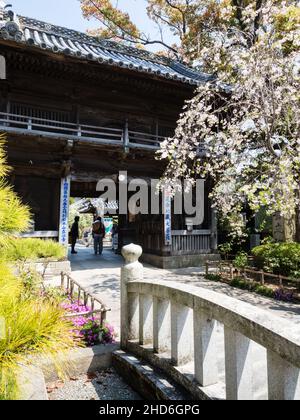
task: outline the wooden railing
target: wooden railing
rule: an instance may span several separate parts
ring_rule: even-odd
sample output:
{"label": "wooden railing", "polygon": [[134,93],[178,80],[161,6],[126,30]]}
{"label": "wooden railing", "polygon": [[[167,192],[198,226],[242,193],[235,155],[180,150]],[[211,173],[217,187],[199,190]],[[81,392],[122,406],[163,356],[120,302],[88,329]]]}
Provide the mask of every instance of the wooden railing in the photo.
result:
{"label": "wooden railing", "polygon": [[37,135],[68,139],[73,140],[118,146],[126,148],[137,148],[153,150],[159,149],[160,143],[166,139],[160,136],[141,132],[129,131],[127,123],[124,129],[104,127],[94,125],[78,124],[23,115],[19,114],[5,113],[0,113],[0,130],[9,132],[22,133],[33,133]]}
{"label": "wooden railing", "polygon": [[79,316],[87,317],[92,316],[99,315],[99,320],[100,326],[104,325],[106,320],[107,314],[111,309],[107,308],[105,304],[99,299],[94,296],[89,292],[85,289],[68,274],[61,272],[61,289],[67,293],[70,298],[72,302],[77,302],[79,306],[83,303],[84,306],[91,308],[91,311],[80,313],[69,314],[65,317],[70,318],[75,318]]}
{"label": "wooden railing", "polygon": [[190,233],[186,231],[172,231],[172,254],[190,254],[209,253],[211,250],[211,230],[197,230]]}
{"label": "wooden railing", "polygon": [[221,275],[224,274],[228,276],[231,281],[236,277],[242,276],[251,280],[259,282],[263,285],[268,284],[275,284],[281,287],[288,285],[293,285],[296,287],[300,288],[300,279],[279,275],[248,267],[240,268],[235,267],[232,261],[206,261],[206,275],[209,275],[212,269],[214,274],[216,273]]}
{"label": "wooden railing", "polygon": [[128,133],[129,137],[129,141],[130,147],[139,147],[145,145],[143,146],[152,147],[158,149],[159,149],[160,145],[165,139],[165,137],[160,136],[152,134],[149,134],[141,132],[129,131]]}
{"label": "wooden railing", "polygon": [[126,262],[122,269],[121,282],[121,344],[123,349],[143,358],[172,377],[175,381],[187,389],[195,399],[262,400],[300,400],[300,337],[299,326],[291,320],[282,318],[271,313],[223,294],[193,286],[156,279],[147,281],[143,279],[143,268],[138,259],[142,253],[142,248],[129,244],[122,252]]}

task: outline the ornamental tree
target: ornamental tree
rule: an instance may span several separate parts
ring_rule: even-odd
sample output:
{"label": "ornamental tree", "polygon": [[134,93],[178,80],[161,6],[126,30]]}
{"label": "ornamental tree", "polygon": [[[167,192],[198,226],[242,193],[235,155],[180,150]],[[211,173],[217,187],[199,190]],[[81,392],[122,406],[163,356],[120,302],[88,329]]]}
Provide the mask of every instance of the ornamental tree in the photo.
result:
{"label": "ornamental tree", "polygon": [[[192,186],[196,177],[211,177],[215,183],[211,195],[214,205],[223,219],[229,219],[233,234],[240,236],[243,234],[243,223],[240,216],[240,212],[246,201],[255,213],[263,206],[270,215],[278,212],[288,218],[294,217],[300,207],[299,195],[300,177],[300,118],[299,114],[300,100],[299,58],[300,36],[300,9],[287,2],[270,1],[266,1],[258,10],[249,7],[241,11],[243,24],[252,26],[253,32],[249,42],[250,30],[244,31],[226,27],[215,39],[211,39],[210,49],[202,48],[200,59],[217,72],[216,80],[199,87],[194,98],[187,103],[181,116],[174,137],[163,142],[159,155],[159,159],[168,159],[165,181],[175,188],[177,179],[186,178]],[[255,29],[253,22],[259,17],[260,21],[259,29]],[[229,5],[225,13],[230,13],[231,7]]]}
{"label": "ornamental tree", "polygon": [[25,206],[11,188],[6,182],[6,177],[11,169],[7,166],[5,149],[4,151],[5,140],[4,136],[0,134],[0,246],[2,246],[1,240],[3,240],[7,234],[12,234],[23,231],[28,227],[30,215],[29,209]]}
{"label": "ornamental tree", "polygon": [[[244,41],[249,45],[256,41],[256,32],[261,29],[263,22],[260,12],[262,5],[266,4],[268,0],[144,0],[145,6],[149,18],[157,28],[158,37],[154,38],[148,35],[134,23],[128,13],[124,11],[128,1],[133,3],[134,0],[119,1],[115,0],[80,0],[83,14],[88,19],[95,19],[100,23],[100,27],[91,32],[95,35],[102,38],[118,40],[128,44],[139,46],[147,46],[155,44],[160,46],[163,54],[182,59],[190,63],[198,63],[199,58],[205,61],[200,63],[207,66],[211,58],[209,52],[217,38],[219,43],[219,54],[226,58],[226,48],[227,32],[242,32],[247,35]],[[166,42],[166,33],[173,35],[175,41],[170,43]],[[277,0],[272,3],[281,4],[282,0]],[[297,0],[292,0],[290,4],[297,4]],[[244,20],[245,9],[249,12]],[[207,55],[202,53],[203,49],[207,49]],[[281,24],[286,25],[284,18]],[[238,36],[236,42],[241,42]]]}

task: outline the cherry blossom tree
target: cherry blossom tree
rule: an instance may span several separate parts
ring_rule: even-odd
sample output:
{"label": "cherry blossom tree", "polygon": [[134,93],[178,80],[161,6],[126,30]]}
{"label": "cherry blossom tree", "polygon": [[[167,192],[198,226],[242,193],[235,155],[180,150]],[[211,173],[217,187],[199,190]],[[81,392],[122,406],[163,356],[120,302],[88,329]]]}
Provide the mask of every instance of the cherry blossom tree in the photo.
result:
{"label": "cherry blossom tree", "polygon": [[[245,31],[225,25],[222,32],[219,27],[215,37],[211,37],[209,48],[205,47],[201,50],[200,61],[216,73],[216,78],[197,89],[195,97],[187,103],[179,120],[175,136],[163,142],[158,158],[169,160],[164,180],[175,188],[179,179],[186,178],[192,186],[197,177],[210,177],[215,182],[211,197],[221,217],[229,221],[234,235],[243,236],[243,222],[239,214],[247,201],[254,213],[264,206],[270,215],[278,212],[286,218],[295,218],[300,206],[299,194],[300,178],[300,82],[299,74],[300,62],[299,50],[300,46],[300,18],[299,7],[292,2],[277,2],[269,0],[262,3],[260,8],[254,7],[254,2],[242,10],[240,18],[246,29]],[[231,17],[232,2],[228,2],[228,7],[223,9],[224,16]],[[260,25],[255,27],[256,18],[260,20]]]}

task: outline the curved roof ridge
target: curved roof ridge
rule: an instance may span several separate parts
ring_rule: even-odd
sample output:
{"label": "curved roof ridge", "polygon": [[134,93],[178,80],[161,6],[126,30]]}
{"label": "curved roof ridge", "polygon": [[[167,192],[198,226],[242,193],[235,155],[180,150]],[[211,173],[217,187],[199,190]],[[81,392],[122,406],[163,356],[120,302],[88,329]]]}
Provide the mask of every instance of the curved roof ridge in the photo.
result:
{"label": "curved roof ridge", "polygon": [[14,12],[10,11],[4,13],[0,20],[0,40],[6,41],[7,40],[25,44],[37,48],[44,50],[48,50],[58,54],[73,56],[77,58],[128,69],[134,71],[151,74],[158,77],[172,80],[191,85],[199,85],[214,79],[214,77],[192,68],[179,61],[173,60],[153,53],[148,51],[112,41],[98,39],[82,32],[55,25],[31,18],[17,15]]}
{"label": "curved roof ridge", "polygon": [[139,49],[135,47],[126,45],[118,42],[99,38],[93,36],[83,32],[67,28],[62,26],[56,25],[46,22],[23,16],[17,15],[23,28],[27,27],[31,29],[35,29],[44,31],[52,35],[67,37],[73,40],[78,41],[84,42],[89,44],[102,47],[106,49],[110,49],[115,50],[119,52],[126,53],[132,55],[136,55],[150,61],[162,63],[167,65],[174,61],[166,57],[160,56],[147,50]]}

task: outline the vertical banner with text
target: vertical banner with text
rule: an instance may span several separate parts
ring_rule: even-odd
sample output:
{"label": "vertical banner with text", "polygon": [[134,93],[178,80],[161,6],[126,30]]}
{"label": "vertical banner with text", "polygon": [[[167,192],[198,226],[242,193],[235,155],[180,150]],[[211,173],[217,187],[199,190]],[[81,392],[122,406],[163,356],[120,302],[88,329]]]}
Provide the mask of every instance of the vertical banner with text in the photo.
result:
{"label": "vertical banner with text", "polygon": [[69,205],[70,195],[71,177],[67,177],[61,180],[61,191],[60,212],[60,216],[59,237],[59,241],[63,246],[68,247],[69,237],[68,239],[69,231]]}
{"label": "vertical banner with text", "polygon": [[165,242],[165,246],[171,246],[172,244],[172,201],[171,194],[169,190],[165,190],[164,193],[164,226]]}

